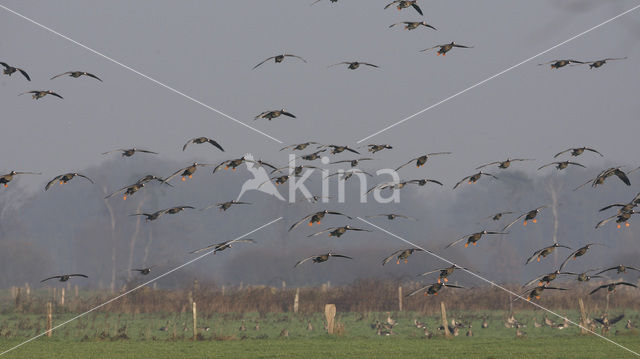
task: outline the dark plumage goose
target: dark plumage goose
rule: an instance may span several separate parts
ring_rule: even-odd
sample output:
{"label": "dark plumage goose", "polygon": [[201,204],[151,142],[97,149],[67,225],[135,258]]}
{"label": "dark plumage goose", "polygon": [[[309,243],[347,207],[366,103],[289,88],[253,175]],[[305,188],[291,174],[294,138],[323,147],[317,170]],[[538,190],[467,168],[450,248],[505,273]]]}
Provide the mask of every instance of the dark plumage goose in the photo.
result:
{"label": "dark plumage goose", "polygon": [[639,272],[640,272],[640,269],[634,268],[636,267],[626,266],[621,264],[617,266],[606,269],[603,270],[595,274],[599,275],[608,271],[616,270],[616,274],[621,274],[626,273],[626,271],[627,269],[632,270]]}
{"label": "dark plumage goose", "polygon": [[637,285],[630,283],[621,281],[619,282],[614,282],[607,284],[602,285],[593,290],[589,293],[591,295],[595,293],[601,289],[605,288],[607,289],[607,293],[611,293],[615,292],[617,286],[622,285],[628,286],[632,287],[637,288]]}
{"label": "dark plumage goose", "polygon": [[368,150],[368,151],[374,154],[385,149],[392,149],[394,148],[390,145],[386,144],[377,145],[379,144],[369,144],[368,146],[367,144]]}
{"label": "dark plumage goose", "polygon": [[412,30],[416,29],[420,26],[425,26],[423,27],[434,29],[432,30],[437,30],[436,28],[424,21],[420,22],[416,22],[404,21],[406,22],[401,22],[395,23],[389,26],[389,28],[393,27],[397,25],[404,24],[404,29],[408,30]]}
{"label": "dark plumage goose", "polygon": [[299,166],[292,167],[288,166],[279,168],[272,170],[270,174],[272,174],[276,172],[280,172],[286,169],[289,169],[291,174],[295,176],[300,176],[303,170],[309,168],[314,169],[318,167],[306,165],[297,165]]}
{"label": "dark plumage goose", "polygon": [[[316,0],[310,5],[313,5],[323,0]],[[328,0],[332,3],[335,3],[339,0]]]}
{"label": "dark plumage goose", "polygon": [[52,77],[51,80],[52,80],[59,77],[67,75],[74,78],[78,78],[82,76],[85,76],[93,78],[99,80],[101,83],[102,81],[100,78],[93,74],[83,71],[69,71]]}
{"label": "dark plumage goose", "polygon": [[577,280],[577,281],[582,282],[590,281],[593,278],[603,278],[603,276],[595,275],[590,275],[587,273],[594,271],[596,271],[592,269],[585,272],[579,273],[568,273],[566,274],[575,275]]}
{"label": "dark plumage goose", "polygon": [[468,270],[467,268],[461,267],[454,264],[454,265],[451,266],[446,268],[433,270],[434,271],[429,271],[421,274],[418,276],[425,276],[434,273],[439,272],[439,276],[437,280],[437,283],[444,283],[448,282],[448,281],[447,277],[452,274],[455,270],[456,269],[461,269]]}
{"label": "dark plumage goose", "polygon": [[300,220],[294,223],[288,230],[289,232],[304,222],[308,220],[308,225],[311,226],[315,223],[320,224],[325,215],[330,214],[343,216],[352,219],[351,217],[339,212],[325,210],[310,214],[304,217]]}
{"label": "dark plumage goose", "polygon": [[150,175],[146,175],[137,180],[136,183],[141,184],[146,184],[152,181],[157,181],[165,184],[172,187],[173,186],[165,182],[163,178],[153,175],[148,174]]}
{"label": "dark plumage goose", "polygon": [[346,181],[351,178],[354,174],[362,174],[366,175],[370,177],[373,177],[373,175],[365,171],[355,168],[344,171],[340,170],[326,177],[338,176],[339,180],[344,181]]}
{"label": "dark plumage goose", "polygon": [[385,6],[384,9],[386,9],[393,5],[396,5],[397,10],[401,10],[405,8],[412,7],[422,16],[423,16],[423,12],[417,4],[417,0],[395,0]]}
{"label": "dark plumage goose", "polygon": [[20,68],[15,67],[11,66],[4,62],[0,62],[0,66],[1,65],[4,67],[3,72],[3,74],[10,76],[17,71],[21,73],[28,81],[32,81],[26,71]]}
{"label": "dark plumage goose", "polygon": [[151,266],[149,267],[137,269],[131,269],[131,271],[136,271],[140,273],[142,275],[147,275],[151,273],[152,268],[156,267],[155,266]]}
{"label": "dark plumage goose", "polygon": [[585,255],[588,250],[593,246],[599,245],[600,246],[604,246],[604,245],[597,243],[589,243],[571,253],[560,266],[558,270],[562,270],[570,260],[575,260],[579,257]]}
{"label": "dark plumage goose", "polygon": [[134,183],[134,184],[124,187],[112,193],[105,197],[105,199],[107,199],[119,193],[124,192],[123,199],[124,200],[136,193],[140,189],[144,188],[145,184],[146,183]]}
{"label": "dark plumage goose", "polygon": [[556,158],[561,155],[567,152],[570,152],[571,156],[575,156],[573,157],[579,156],[585,152],[586,151],[588,151],[596,153],[603,157],[603,155],[595,149],[586,147],[580,147],[576,148],[570,148],[566,150],[560,152],[553,156]]}
{"label": "dark plumage goose", "polygon": [[559,270],[555,270],[557,271],[550,273],[537,277],[526,283],[523,287],[527,287],[537,282],[538,282],[538,286],[545,286],[549,284],[554,280],[560,275],[570,275],[575,273],[560,272]]}
{"label": "dark plumage goose", "polygon": [[102,155],[104,155],[116,152],[122,152],[122,157],[129,157],[133,156],[136,152],[147,153],[153,154],[157,154],[159,153],[147,150],[146,150],[134,148],[129,148],[131,149],[118,149],[102,153]]}
{"label": "dark plumage goose", "polygon": [[619,58],[608,58],[600,60],[592,61],[586,61],[581,64],[588,64],[590,69],[596,68],[600,68],[602,66],[608,62],[606,61],[622,60],[627,59],[626,55],[625,57]]}
{"label": "dark plumage goose", "polygon": [[439,282],[422,287],[406,295],[407,297],[412,296],[419,293],[424,291],[424,295],[426,296],[431,295],[437,295],[439,291],[443,289],[444,288],[465,288],[461,286],[459,286],[446,284],[441,282]]}
{"label": "dark plumage goose", "polygon": [[392,258],[396,255],[396,264],[400,264],[400,261],[404,261],[406,264],[408,261],[408,257],[412,255],[415,252],[420,252],[425,250],[418,248],[411,248],[409,249],[402,249],[394,252],[390,255],[387,257],[383,259],[382,264],[383,266],[393,259]]}
{"label": "dark plumage goose", "polygon": [[3,175],[0,175],[0,186],[1,184],[4,188],[8,187],[8,183],[12,181],[14,176],[18,175],[29,174],[37,175],[41,175],[41,173],[33,172],[20,172],[12,171],[8,173]]}
{"label": "dark plumage goose", "polygon": [[335,66],[342,65],[347,65],[348,69],[353,70],[357,69],[361,66],[359,65],[364,65],[372,67],[379,68],[379,66],[370,63],[364,62],[355,61],[351,62],[345,61],[346,62],[342,62],[334,64],[328,66],[328,68]]}
{"label": "dark plumage goose", "polygon": [[585,62],[569,59],[565,60],[554,60],[544,63],[538,64],[539,66],[543,65],[552,64],[550,65],[552,69],[558,69],[570,64],[582,64]]}
{"label": "dark plumage goose", "polygon": [[395,169],[395,171],[399,171],[402,168],[410,164],[415,161],[416,167],[421,167],[425,165],[430,157],[438,155],[451,154],[451,152],[439,152],[435,153],[429,153],[412,159]]}
{"label": "dark plumage goose", "polygon": [[559,243],[554,243],[554,244],[543,248],[534,252],[532,256],[531,256],[527,259],[525,264],[527,264],[534,260],[534,258],[537,259],[537,262],[540,262],[542,258],[544,258],[555,251],[555,249],[560,247],[564,248],[571,249],[570,247],[558,244]]}
{"label": "dark plumage goose", "polygon": [[220,150],[224,152],[224,150],[219,143],[214,140],[207,137],[197,137],[191,139],[185,143],[182,150],[185,151],[188,145],[192,144],[198,144],[209,143],[214,146]]}
{"label": "dark plumage goose", "polygon": [[286,146],[280,149],[280,151],[288,149],[292,149],[294,151],[299,150],[303,150],[307,148],[310,144],[322,145],[316,142],[310,141],[308,142]]}
{"label": "dark plumage goose", "polygon": [[321,158],[320,153],[322,153],[326,151],[326,149],[322,149],[315,152],[308,154],[299,156],[302,160],[311,161]]}
{"label": "dark plumage goose", "polygon": [[328,233],[329,236],[338,238],[340,237],[348,231],[359,231],[372,232],[369,230],[351,227],[350,225],[345,225],[347,226],[339,227],[331,227],[324,230],[307,236],[307,237],[311,237],[319,235],[324,233]]}
{"label": "dark plumage goose", "polygon": [[627,227],[631,226],[628,222],[632,215],[637,213],[639,213],[633,210],[631,210],[626,212],[622,212],[605,219],[601,221],[596,225],[596,229],[601,227],[610,221],[614,220],[615,219],[617,224],[617,228],[620,229],[622,226],[622,222]]}
{"label": "dark plumage goose", "polygon": [[63,99],[63,97],[51,90],[32,90],[34,91],[29,91],[22,93],[19,94],[19,96],[26,94],[32,94],[32,98],[36,100],[46,96],[46,95],[50,95]]}
{"label": "dark plumage goose", "polygon": [[531,161],[535,159],[521,159],[517,158],[515,159],[507,158],[506,160],[502,161],[497,161],[485,164],[475,168],[477,170],[482,168],[496,164],[497,164],[499,169],[505,169],[509,168],[512,162],[527,161]]}
{"label": "dark plumage goose", "polygon": [[539,300],[543,291],[548,289],[551,290],[567,290],[564,288],[553,287],[545,286],[538,286],[534,288],[530,291],[530,292],[526,299],[527,301],[531,301],[534,298]]}
{"label": "dark plumage goose", "polygon": [[508,214],[512,214],[514,212],[507,211],[506,212],[502,212],[496,213],[488,217],[487,218],[487,219],[491,219],[494,221],[499,221],[503,216]]}
{"label": "dark plumage goose", "polygon": [[366,218],[385,217],[389,220],[393,220],[396,218],[402,218],[414,221],[417,221],[417,219],[409,216],[404,215],[400,214],[391,213],[387,214],[380,214],[368,216],[364,217]]}
{"label": "dark plumage goose", "polygon": [[231,248],[233,243],[254,243],[256,242],[252,239],[236,239],[228,241],[227,241],[215,244],[212,244],[206,247],[196,250],[190,252],[190,254],[193,254],[205,251],[214,248],[214,250],[213,254],[218,253],[216,252],[222,251],[228,248]]}
{"label": "dark plumage goose", "polygon": [[180,212],[184,210],[185,209],[194,209],[194,207],[190,206],[175,206],[177,207],[173,207],[161,210],[151,213],[137,213],[129,215],[131,216],[146,216],[145,221],[153,221],[157,219],[161,216],[165,214],[175,214]]}
{"label": "dark plumage goose", "polygon": [[320,263],[328,261],[331,257],[350,259],[354,258],[344,255],[337,254],[330,252],[325,254],[319,255],[314,255],[301,260],[297,262],[294,266],[294,268],[303,263],[309,260],[312,260],[314,264],[315,263]]}
{"label": "dark plumage goose", "polygon": [[253,67],[253,69],[255,69],[266,62],[272,59],[274,59],[275,64],[276,63],[282,63],[286,57],[290,57],[297,58],[301,60],[305,63],[307,63],[307,61],[301,57],[293,54],[280,54],[278,55],[272,56],[264,60]]}
{"label": "dark plumage goose", "polygon": [[81,277],[88,278],[88,276],[83,274],[65,274],[61,275],[58,275],[49,277],[45,279],[41,280],[42,283],[51,279],[59,279],[60,282],[64,282],[68,281],[71,277]]}
{"label": "dark plumage goose", "polygon": [[519,216],[513,221],[503,228],[503,232],[509,228],[518,221],[523,218],[524,218],[523,222],[523,226],[526,226],[529,220],[530,221],[534,223],[538,223],[536,218],[540,211],[545,208],[549,206],[545,205],[544,205],[530,211],[524,213]]}
{"label": "dark plumage goose", "polygon": [[88,177],[84,175],[77,173],[67,173],[55,177],[45,185],[45,191],[49,189],[53,184],[57,182],[61,185],[65,184],[75,177],[81,177],[86,179],[92,183],[92,184],[95,182]]}
{"label": "dark plumage goose", "polygon": [[332,162],[330,162],[330,164],[349,163],[351,167],[357,167],[361,161],[375,160],[372,158],[357,158],[359,159],[349,160],[344,160]]}
{"label": "dark plumage goose", "polygon": [[579,163],[568,161],[562,161],[560,162],[552,162],[539,167],[538,170],[540,170],[546,167],[550,166],[555,165],[556,169],[561,170],[566,169],[569,165],[573,165],[581,167],[586,168],[585,166]]}
{"label": "dark plumage goose", "polygon": [[604,183],[606,179],[614,175],[620,179],[624,183],[628,186],[631,186],[630,181],[625,172],[620,169],[622,167],[613,167],[602,171],[599,175],[594,178],[587,181],[574,189],[574,191],[590,183],[592,187],[596,187]]}
{"label": "dark plumage goose", "polygon": [[629,203],[621,204],[616,203],[604,207],[598,210],[601,212],[609,209],[615,207],[620,207],[618,211],[618,214],[622,214],[622,213],[631,211],[634,208],[640,204],[640,193],[638,193]]}
{"label": "dark plumage goose", "polygon": [[473,46],[468,46],[457,44],[454,42],[450,42],[452,43],[436,45],[430,48],[420,50],[420,52],[423,52],[438,48],[437,55],[441,55],[446,56],[446,53],[453,49],[454,47],[461,48],[473,48]]}
{"label": "dark plumage goose", "polygon": [[182,168],[178,170],[168,177],[163,180],[164,184],[180,174],[182,181],[186,181],[187,178],[191,179],[193,174],[195,173],[198,167],[212,166],[210,165],[212,164],[203,164],[195,162],[192,165]]}
{"label": "dark plumage goose", "polygon": [[324,145],[323,147],[327,148],[331,148],[333,149],[329,152],[332,154],[338,154],[347,151],[357,154],[361,154],[359,152],[353,149],[348,146],[342,145]]}
{"label": "dark plumage goose", "polygon": [[481,171],[479,172],[469,176],[465,177],[458,182],[454,185],[453,189],[455,189],[463,183],[466,182],[470,184],[474,184],[475,183],[483,176],[487,176],[491,177],[495,179],[499,178],[489,173],[486,173]]}
{"label": "dark plumage goose", "polygon": [[400,189],[404,188],[408,184],[416,184],[420,186],[424,186],[428,183],[433,183],[442,186],[444,185],[440,182],[432,179],[416,179],[412,180],[397,182],[388,182],[377,185],[369,189],[365,194],[365,195],[375,190],[383,190],[388,188],[391,189]]}
{"label": "dark plumage goose", "polygon": [[500,232],[483,230],[483,231],[478,232],[468,235],[466,235],[450,243],[445,248],[449,248],[465,240],[468,240],[465,244],[465,248],[469,246],[469,244],[477,245],[477,242],[485,235],[498,235],[509,234],[506,232]]}
{"label": "dark plumage goose", "polygon": [[201,210],[206,210],[215,206],[219,207],[219,211],[225,211],[231,207],[233,205],[241,204],[245,204],[249,205],[252,203],[236,201],[232,200],[233,201],[229,201],[221,203],[217,203],[206,207]]}
{"label": "dark plumage goose", "polygon": [[270,121],[275,118],[279,117],[282,115],[287,116],[293,118],[297,118],[297,117],[283,108],[279,110],[277,110],[265,111],[256,116],[255,116],[254,120],[261,119],[261,118],[266,119]]}

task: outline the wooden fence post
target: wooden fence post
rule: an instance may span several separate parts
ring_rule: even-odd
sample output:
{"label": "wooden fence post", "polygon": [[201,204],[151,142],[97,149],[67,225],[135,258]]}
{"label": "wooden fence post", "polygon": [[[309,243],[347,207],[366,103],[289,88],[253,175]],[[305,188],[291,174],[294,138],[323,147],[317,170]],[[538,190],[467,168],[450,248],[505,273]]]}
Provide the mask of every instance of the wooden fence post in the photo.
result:
{"label": "wooden fence post", "polygon": [[399,311],[402,312],[403,310],[403,291],[402,286],[399,286],[398,289],[398,301]]}
{"label": "wooden fence post", "polygon": [[452,337],[451,336],[451,333],[450,333],[447,320],[446,313],[445,303],[443,302],[441,302],[441,310],[442,320],[442,324],[444,328],[445,337],[448,338]]}
{"label": "wooden fence post", "polygon": [[586,328],[587,324],[587,316],[586,312],[582,298],[578,299],[581,315],[581,321],[580,325],[582,326],[581,330],[581,334],[587,334],[588,332]]}
{"label": "wooden fence post", "polygon": [[194,301],[192,306],[193,316],[193,340],[196,341],[197,339],[197,315],[196,302]]}
{"label": "wooden fence post", "polygon": [[65,301],[65,289],[66,288],[62,287],[61,292],[61,297],[60,304],[63,308],[64,307]]}
{"label": "wooden fence post", "polygon": [[46,306],[47,310],[47,320],[46,324],[47,332],[47,336],[50,337],[52,336],[52,303],[53,302],[49,301]]}
{"label": "wooden fence post", "polygon": [[332,335],[334,332],[335,318],[336,312],[336,308],[335,304],[326,304],[325,307],[325,316],[327,324],[327,330],[328,334]]}
{"label": "wooden fence post", "polygon": [[297,288],[296,291],[294,299],[294,303],[293,308],[294,314],[297,314],[299,310],[299,288]]}

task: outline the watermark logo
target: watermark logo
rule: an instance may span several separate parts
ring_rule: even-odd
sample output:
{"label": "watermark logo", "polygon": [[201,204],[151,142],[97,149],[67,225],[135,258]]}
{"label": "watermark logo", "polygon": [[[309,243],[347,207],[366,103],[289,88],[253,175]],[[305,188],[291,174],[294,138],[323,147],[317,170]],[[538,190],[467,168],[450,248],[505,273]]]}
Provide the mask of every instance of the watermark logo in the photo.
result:
{"label": "watermark logo", "polygon": [[286,201],[279,192],[275,186],[270,180],[269,175],[263,166],[258,165],[255,161],[253,155],[249,153],[244,156],[246,168],[252,174],[253,178],[244,182],[242,186],[241,191],[236,200],[239,201],[242,196],[246,191],[253,190],[257,190],[273,196],[282,201]]}

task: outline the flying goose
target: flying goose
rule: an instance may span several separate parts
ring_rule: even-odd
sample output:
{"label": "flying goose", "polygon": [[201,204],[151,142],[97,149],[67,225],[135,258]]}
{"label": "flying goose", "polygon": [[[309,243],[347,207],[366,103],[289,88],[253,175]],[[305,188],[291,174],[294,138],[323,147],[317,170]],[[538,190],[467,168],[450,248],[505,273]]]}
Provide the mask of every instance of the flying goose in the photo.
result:
{"label": "flying goose", "polygon": [[206,247],[196,250],[190,252],[190,254],[193,254],[205,251],[214,248],[213,254],[218,253],[216,252],[222,251],[228,248],[231,248],[233,243],[254,243],[256,242],[252,239],[236,239],[228,241],[227,241],[215,244],[212,244]]}
{"label": "flying goose", "polygon": [[131,269],[131,271],[136,271],[140,273],[142,275],[146,275],[150,274],[151,271],[154,266],[149,266],[151,267],[147,267],[138,269]]}
{"label": "flying goose", "polygon": [[448,281],[447,277],[452,274],[455,270],[456,269],[461,269],[468,270],[467,268],[461,267],[454,264],[454,265],[451,266],[443,269],[438,269],[426,272],[419,275],[417,276],[425,276],[430,274],[433,273],[439,272],[439,276],[437,280],[437,283],[444,283],[448,282]]}
{"label": "flying goose", "polygon": [[590,69],[597,68],[601,67],[602,66],[608,62],[606,61],[621,60],[627,59],[626,55],[625,57],[619,58],[608,58],[600,60],[592,61],[586,61],[582,64],[588,64]]}
{"label": "flying goose", "polygon": [[157,219],[161,216],[165,214],[175,214],[180,212],[184,210],[185,209],[194,209],[194,207],[190,206],[175,206],[177,207],[173,207],[157,211],[153,213],[137,213],[129,215],[131,216],[146,216],[145,221],[153,221]]}
{"label": "flying goose", "polygon": [[275,110],[265,111],[256,116],[255,116],[254,120],[261,119],[261,118],[266,119],[270,121],[275,118],[279,117],[282,115],[287,116],[293,118],[298,118],[293,114],[289,112],[288,112],[283,108],[279,110]]}
{"label": "flying goose", "polygon": [[621,264],[617,266],[606,269],[603,270],[595,274],[597,274],[598,275],[606,272],[609,271],[615,270],[617,275],[618,274],[626,273],[627,268],[628,269],[640,272],[640,269],[634,268],[636,267],[626,266]]}
{"label": "flying goose", "polygon": [[451,285],[440,282],[441,283],[436,283],[422,287],[406,295],[407,297],[412,296],[419,293],[423,291],[425,296],[432,295],[437,295],[440,290],[446,287],[447,288],[463,288],[465,287],[455,285]]}
{"label": "flying goose", "polygon": [[559,270],[562,270],[570,260],[575,260],[579,257],[582,256],[593,246],[599,245],[600,246],[604,246],[603,244],[595,243],[589,243],[576,250],[569,255],[561,265],[560,264]]}
{"label": "flying goose", "polygon": [[631,210],[627,212],[622,212],[612,216],[599,222],[595,227],[596,229],[601,227],[605,224],[614,219],[615,219],[617,224],[617,228],[620,229],[622,226],[622,222],[627,227],[631,226],[628,222],[632,215],[638,213],[633,210]]}
{"label": "flying goose", "polygon": [[31,94],[33,99],[37,100],[47,95],[51,95],[62,99],[64,98],[52,90],[32,90],[34,91],[29,91],[21,93],[17,96],[19,96],[30,93]]}
{"label": "flying goose", "polygon": [[255,69],[266,62],[272,59],[274,59],[275,64],[276,63],[282,63],[286,57],[290,57],[297,58],[301,60],[305,63],[307,63],[307,61],[301,57],[293,54],[280,54],[278,55],[272,56],[264,60],[258,64],[253,67],[253,69]]}
{"label": "flying goose", "polygon": [[406,22],[401,22],[395,23],[389,26],[389,28],[393,27],[397,25],[404,24],[404,29],[409,30],[413,30],[419,27],[419,26],[423,26],[434,30],[438,30],[436,28],[424,21],[420,22],[416,22],[404,21]]}
{"label": "flying goose", "polygon": [[579,163],[570,161],[563,161],[559,162],[555,161],[557,162],[552,162],[539,167],[538,170],[540,170],[546,167],[550,166],[555,165],[556,169],[561,170],[566,169],[569,165],[573,165],[581,167],[586,168],[585,166]]}
{"label": "flying goose", "polygon": [[564,248],[571,249],[570,247],[558,244],[559,243],[554,243],[554,244],[535,251],[532,256],[531,256],[527,259],[525,264],[527,264],[534,260],[534,258],[537,259],[537,262],[540,262],[542,258],[544,258],[555,251],[555,249],[560,247]]}
{"label": "flying goose", "polygon": [[328,261],[329,258],[332,257],[349,259],[353,259],[354,258],[345,255],[335,254],[331,252],[328,253],[320,255],[314,255],[301,260],[297,262],[294,266],[294,268],[303,263],[309,260],[312,260],[314,264],[315,263],[320,263]]}
{"label": "flying goose", "polygon": [[311,226],[315,223],[320,224],[325,215],[330,214],[343,216],[352,219],[351,217],[339,212],[325,210],[310,214],[304,217],[300,220],[294,223],[288,230],[289,232],[304,222],[308,220],[308,225]]}
{"label": "flying goose", "polygon": [[184,152],[188,145],[192,144],[198,144],[209,143],[219,149],[223,152],[224,152],[224,150],[219,143],[214,140],[207,137],[197,137],[191,139],[185,143],[182,150],[183,150]]}
{"label": "flying goose", "polygon": [[81,277],[88,278],[88,276],[83,274],[64,274],[62,275],[58,275],[49,277],[45,279],[41,280],[41,282],[44,282],[49,280],[58,278],[60,282],[64,282],[68,281],[71,277],[77,277],[75,276]]}
{"label": "flying goose", "polygon": [[139,149],[135,148],[125,149],[118,149],[102,153],[102,155],[104,155],[116,152],[122,152],[122,156],[125,157],[129,157],[133,156],[136,152],[146,153],[155,154],[159,154],[156,152],[151,151],[147,150]]}
{"label": "flying goose", "polygon": [[231,207],[232,205],[241,204],[245,204],[249,205],[252,203],[236,201],[232,200],[233,201],[229,201],[210,205],[202,209],[203,211],[213,207],[215,206],[219,207],[219,211],[225,211]]}
{"label": "flying goose", "polygon": [[37,175],[41,175],[43,173],[31,172],[20,172],[12,171],[7,174],[1,175],[0,176],[0,186],[1,184],[4,188],[8,187],[8,183],[12,181],[14,176],[18,175],[29,174]]}
{"label": "flying goose", "polygon": [[438,152],[436,153],[429,153],[412,159],[395,169],[395,171],[397,171],[415,161],[416,165],[417,168],[424,166],[428,160],[431,156],[449,154],[451,154],[451,152]]}
{"label": "flying goose", "polygon": [[592,187],[596,187],[604,183],[607,178],[615,175],[617,177],[624,183],[628,186],[631,186],[629,179],[624,171],[620,169],[622,167],[613,167],[602,171],[599,175],[594,178],[587,181],[574,189],[574,191],[590,183]]}
{"label": "flying goose", "polygon": [[491,177],[495,179],[499,178],[489,173],[486,173],[481,171],[479,172],[474,174],[463,178],[459,182],[454,185],[453,189],[455,189],[460,185],[466,181],[470,184],[473,184],[477,182],[483,175]]}
{"label": "flying goose", "polygon": [[319,235],[328,232],[330,237],[334,237],[338,238],[344,234],[348,231],[359,231],[372,232],[369,230],[351,227],[350,225],[345,225],[347,226],[339,227],[331,227],[324,230],[307,236],[307,237],[311,237]]}
{"label": "flying goose", "polygon": [[303,150],[307,148],[310,144],[322,145],[316,142],[310,141],[304,143],[289,145],[284,147],[280,149],[280,151],[288,149],[292,149],[294,151],[299,150]]}
{"label": "flying goose", "polygon": [[361,66],[359,65],[364,65],[372,67],[379,68],[379,66],[370,63],[364,62],[355,61],[351,62],[346,61],[342,62],[330,65],[327,68],[340,65],[347,65],[348,69],[353,70],[357,69]]}
{"label": "flying goose", "polygon": [[385,217],[389,220],[393,220],[396,218],[403,218],[408,220],[417,221],[417,219],[415,218],[400,214],[390,213],[388,214],[380,214],[368,216],[365,216],[365,218],[384,217]]}
{"label": "flying goose", "polygon": [[477,232],[472,234],[466,235],[448,244],[445,248],[449,248],[463,241],[464,240],[468,240],[465,244],[465,248],[469,246],[469,244],[477,245],[477,242],[481,239],[483,235],[499,235],[508,234],[508,232],[501,232],[482,230],[484,231]]}
{"label": "flying goose", "polygon": [[60,186],[61,185],[65,184],[75,177],[81,177],[86,179],[92,183],[92,184],[95,182],[88,177],[84,175],[77,173],[67,173],[65,174],[59,175],[54,178],[46,184],[45,189],[45,191],[49,189],[55,182],[59,182]]}
{"label": "flying goose", "polygon": [[49,80],[51,80],[66,75],[71,76],[69,77],[77,78],[81,76],[86,76],[99,80],[101,83],[102,81],[100,78],[93,74],[83,71],[70,71],[54,76]]}
{"label": "flying goose", "polygon": [[441,55],[446,56],[446,53],[453,49],[454,47],[461,48],[473,48],[473,46],[468,46],[457,44],[454,42],[450,42],[452,43],[436,45],[430,48],[420,50],[420,52],[423,52],[438,48],[437,55]]}
{"label": "flying goose", "polygon": [[359,165],[360,161],[375,160],[372,158],[359,158],[357,159],[349,160],[345,160],[330,162],[329,164],[348,163],[349,163],[351,167],[356,167]]}
{"label": "flying goose", "polygon": [[19,71],[28,81],[32,81],[31,80],[29,76],[26,71],[20,68],[14,67],[11,66],[4,62],[0,62],[0,66],[1,64],[4,68],[2,73],[10,76],[17,71]]}
{"label": "flying goose", "polygon": [[604,156],[603,155],[595,149],[586,147],[580,147],[576,148],[570,148],[566,150],[560,152],[553,156],[556,158],[561,155],[567,152],[571,152],[570,154],[575,157],[580,155],[587,151],[593,152],[598,154],[602,157]]}
{"label": "flying goose", "polygon": [[391,145],[385,144],[380,145],[376,144],[368,144],[367,147],[368,147],[368,151],[374,154],[385,149],[393,149],[393,147]]}
{"label": "flying goose", "polygon": [[611,293],[615,292],[617,286],[621,285],[630,286],[638,289],[637,285],[631,283],[620,281],[618,282],[614,282],[602,285],[593,290],[589,293],[591,295],[595,293],[601,289],[606,288],[608,294]]}
{"label": "flying goose", "polygon": [[382,264],[383,266],[393,259],[393,257],[396,256],[396,264],[399,264],[402,259],[406,264],[408,261],[408,257],[410,256],[415,252],[420,252],[425,250],[418,248],[411,248],[409,249],[404,249],[393,252],[392,254],[387,257],[383,259]]}
{"label": "flying goose", "polygon": [[198,167],[212,166],[210,165],[212,164],[203,164],[195,162],[192,165],[182,168],[178,170],[168,177],[163,180],[164,184],[180,174],[182,181],[186,181],[187,178],[191,179],[193,175],[196,171]]}
{"label": "flying goose", "polygon": [[477,170],[481,169],[482,168],[496,164],[498,164],[499,169],[505,169],[509,168],[512,162],[523,161],[531,161],[535,159],[515,159],[507,158],[506,160],[502,161],[497,161],[485,164],[475,168]]}
{"label": "flying goose", "polygon": [[529,220],[530,221],[534,223],[538,223],[536,217],[542,209],[543,209],[549,206],[545,205],[544,205],[530,211],[524,213],[519,216],[514,220],[506,226],[504,227],[502,231],[505,231],[522,218],[524,217],[523,224],[523,226],[526,226]]}
{"label": "flying goose", "polygon": [[423,12],[417,4],[417,0],[395,0],[385,6],[384,9],[386,9],[395,4],[397,4],[396,7],[399,11],[410,6],[414,8],[421,16],[423,16]]}
{"label": "flying goose", "polygon": [[569,59],[565,60],[554,60],[544,63],[538,64],[539,66],[543,65],[552,64],[550,65],[552,69],[558,69],[570,64],[576,63],[577,64],[583,64],[585,63],[580,61]]}

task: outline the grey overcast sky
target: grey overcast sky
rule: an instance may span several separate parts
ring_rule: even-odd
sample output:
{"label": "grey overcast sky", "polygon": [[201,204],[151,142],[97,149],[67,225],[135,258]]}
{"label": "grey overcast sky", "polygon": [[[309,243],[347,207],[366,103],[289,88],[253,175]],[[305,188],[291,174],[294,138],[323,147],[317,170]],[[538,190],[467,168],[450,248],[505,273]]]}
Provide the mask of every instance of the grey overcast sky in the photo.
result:
{"label": "grey overcast sky", "polygon": [[[247,1],[5,1],[1,4],[45,25],[290,144],[311,140],[326,143],[355,145],[355,141],[637,5],[638,1],[617,0],[613,1],[421,1],[424,18],[411,9],[383,9],[387,1],[342,0],[334,4],[324,1],[309,7],[311,0]],[[19,180],[33,189],[58,173],[85,168],[108,159],[100,152],[133,145],[159,152],[165,158],[183,161],[217,162],[251,152],[280,165],[287,161],[281,145],[196,104],[0,8],[0,60],[28,70],[32,83],[17,75],[0,77],[3,116],[0,146],[2,170],[38,170],[46,176]],[[425,152],[454,151],[450,160],[434,161],[426,171],[405,173],[408,177],[424,175],[452,182],[471,173],[477,165],[511,156],[537,158],[536,166],[549,161],[554,153],[572,146],[593,146],[614,163],[640,166],[634,147],[640,127],[638,119],[640,11],[635,11],[372,139],[366,143],[390,143],[396,150],[381,155],[376,167],[394,166]],[[537,63],[566,58],[589,60],[628,56],[628,60],[612,62],[597,70],[582,66],[552,70]],[[181,152],[185,140],[200,135],[216,138],[227,150],[225,154],[200,147]],[[256,113],[285,106],[299,119],[281,118],[271,121],[252,121]],[[307,64],[292,59],[278,65],[269,62],[254,71],[252,67],[265,58],[285,51],[307,58]],[[470,46],[474,49],[455,49],[444,57],[418,50],[452,41]],[[49,81],[50,76],[70,70],[83,70],[95,73],[104,80],[61,78]],[[33,89],[54,89],[66,99],[48,97],[37,101],[16,94]],[[326,68],[330,64],[350,60],[367,61],[381,66],[350,71],[343,67]],[[411,32],[389,25],[398,21],[427,21],[439,30],[420,28]],[[586,165],[603,163],[596,157],[580,158]]]}

